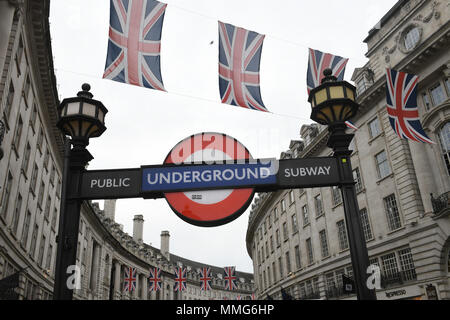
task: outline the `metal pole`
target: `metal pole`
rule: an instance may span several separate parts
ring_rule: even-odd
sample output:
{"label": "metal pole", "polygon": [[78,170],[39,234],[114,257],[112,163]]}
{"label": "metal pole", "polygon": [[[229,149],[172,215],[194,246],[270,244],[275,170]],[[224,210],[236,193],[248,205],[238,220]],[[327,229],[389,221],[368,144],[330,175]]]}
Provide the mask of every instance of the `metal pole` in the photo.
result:
{"label": "metal pole", "polygon": [[369,260],[366,242],[360,220],[358,203],[355,188],[355,182],[353,176],[350,158],[351,152],[348,147],[354,135],[345,133],[345,123],[330,126],[329,130],[331,134],[327,144],[329,147],[333,148],[334,154],[337,160],[341,182],[340,186],[343,198],[344,211],[350,249],[351,258],[356,290],[358,300],[376,300],[376,295],[375,291],[368,288],[366,283],[368,278],[367,269],[369,265]]}
{"label": "metal pole", "polygon": [[81,177],[87,163],[93,158],[83,145],[75,144],[74,148],[70,149],[70,141],[66,141],[64,159],[63,179],[62,188],[59,226],[57,239],[58,243],[56,262],[53,300],[72,300],[74,285],[78,282],[76,277],[80,276],[76,271],[76,256],[78,240],[80,213],[82,199],[79,199],[81,181]]}

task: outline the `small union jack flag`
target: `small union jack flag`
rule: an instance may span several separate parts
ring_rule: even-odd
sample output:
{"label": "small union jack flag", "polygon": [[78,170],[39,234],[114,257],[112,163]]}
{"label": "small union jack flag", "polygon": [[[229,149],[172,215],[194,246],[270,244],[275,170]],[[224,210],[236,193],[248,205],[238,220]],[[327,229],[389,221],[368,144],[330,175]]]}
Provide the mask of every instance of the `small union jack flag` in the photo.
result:
{"label": "small union jack flag", "polygon": [[104,74],[103,78],[134,85],[165,91],[162,80],[160,69],[160,47],[161,33],[165,10],[167,4],[152,0],[110,0],[110,20],[108,49]]}
{"label": "small union jack flag", "polygon": [[356,131],[357,129],[358,131],[358,127],[352,123],[352,122],[348,120],[349,121],[345,121],[346,126]]}
{"label": "small union jack flag", "polygon": [[418,76],[409,74],[391,69],[386,69],[386,77],[387,81],[386,88],[386,98],[388,115],[391,126],[397,135],[401,138],[405,138],[413,141],[434,144],[426,134],[420,122],[417,103],[417,90]]}
{"label": "small union jack flag", "polygon": [[237,279],[235,272],[235,267],[225,267],[224,269],[225,289],[228,290],[233,290],[237,289],[237,283],[236,285]]}
{"label": "small union jack flag", "polygon": [[131,292],[135,290],[136,290],[136,268],[128,267],[130,268],[126,268],[125,271],[124,291]]}
{"label": "small union jack flag", "polygon": [[187,286],[186,287],[187,278],[186,273],[186,269],[181,267],[179,267],[175,269],[175,275],[176,273],[175,279],[174,290],[177,291],[182,291],[186,290]]}
{"label": "small union jack flag", "polygon": [[223,103],[261,111],[268,111],[262,101],[260,90],[259,75],[260,63],[263,41],[265,36],[233,25],[224,23],[219,21],[219,82],[220,96]]}
{"label": "small union jack flag", "polygon": [[161,290],[161,269],[156,267],[150,269],[150,275],[149,279],[150,283],[150,287],[149,290],[152,291],[157,291]]}
{"label": "small union jack flag", "polygon": [[212,279],[210,273],[211,271],[209,267],[203,267],[201,273],[200,282],[201,280],[201,290],[207,291],[205,290],[211,290],[211,281]]}
{"label": "small union jack flag", "polygon": [[309,95],[311,90],[320,85],[322,80],[324,76],[323,71],[329,67],[332,71],[332,75],[336,77],[339,81],[343,80],[346,66],[348,59],[333,55],[328,53],[324,53],[320,51],[309,48],[309,55],[307,75],[307,90]]}

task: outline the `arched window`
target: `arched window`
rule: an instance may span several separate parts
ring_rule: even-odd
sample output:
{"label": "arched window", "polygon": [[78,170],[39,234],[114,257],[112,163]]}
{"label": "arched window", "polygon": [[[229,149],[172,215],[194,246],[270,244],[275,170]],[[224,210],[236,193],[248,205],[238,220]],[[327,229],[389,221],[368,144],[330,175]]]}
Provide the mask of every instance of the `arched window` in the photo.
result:
{"label": "arched window", "polygon": [[450,122],[447,122],[442,128],[439,134],[439,137],[442,153],[447,171],[447,172],[450,176]]}

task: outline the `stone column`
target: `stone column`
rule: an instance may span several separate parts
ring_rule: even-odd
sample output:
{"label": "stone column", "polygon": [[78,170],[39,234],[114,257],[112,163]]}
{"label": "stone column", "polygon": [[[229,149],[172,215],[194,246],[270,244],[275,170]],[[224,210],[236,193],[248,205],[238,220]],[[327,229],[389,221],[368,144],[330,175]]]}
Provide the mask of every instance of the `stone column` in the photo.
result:
{"label": "stone column", "polygon": [[114,295],[116,298],[117,299],[119,297],[121,289],[120,286],[120,282],[121,266],[119,262],[117,260],[115,263],[114,283]]}
{"label": "stone column", "polygon": [[147,275],[143,274],[142,277],[142,300],[147,300],[148,298],[148,288],[147,283],[148,285]]}
{"label": "stone column", "polygon": [[140,279],[140,275],[136,270],[136,288],[132,294],[132,299],[134,300],[138,299],[139,295],[138,296],[139,291],[139,287],[140,287],[139,283]]}

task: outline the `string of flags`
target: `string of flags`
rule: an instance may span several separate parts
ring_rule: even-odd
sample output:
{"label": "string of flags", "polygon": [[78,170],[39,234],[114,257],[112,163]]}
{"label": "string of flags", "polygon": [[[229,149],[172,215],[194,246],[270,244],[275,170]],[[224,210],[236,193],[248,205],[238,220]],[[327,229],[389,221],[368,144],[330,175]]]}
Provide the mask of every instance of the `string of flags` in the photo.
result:
{"label": "string of flags", "polygon": [[[137,287],[137,278],[136,276],[137,272],[136,268],[130,267],[124,269],[124,285],[123,287],[125,292],[134,292]],[[162,284],[161,269],[153,266],[149,271],[150,274],[148,278],[149,284],[148,291],[162,291]],[[182,267],[176,267],[174,271],[175,273],[174,285],[173,287],[174,291],[183,291],[187,290],[187,269]],[[224,267],[223,279],[225,280],[224,289],[230,291],[237,290],[237,279],[235,267]],[[203,267],[200,271],[200,287],[202,291],[207,291],[212,290],[212,276],[210,267]],[[249,297],[252,301],[256,299],[253,292]],[[237,299],[241,301],[242,296],[238,294]]]}
{"label": "string of flags", "polygon": [[[115,81],[162,91],[167,91],[164,87],[161,71],[160,60],[161,38],[164,17],[167,4],[154,0],[110,0],[110,18],[108,48],[103,78]],[[269,112],[263,102],[260,89],[260,63],[264,39],[264,35],[230,24],[218,21],[219,47],[218,67],[219,91],[222,103],[265,112]],[[418,116],[416,87],[418,77],[393,70],[387,69],[386,100],[390,123],[394,131],[399,137],[418,142],[433,143],[423,130]],[[349,59],[309,48],[306,81],[308,94],[314,88],[320,85],[325,69],[330,68],[338,81],[343,80],[346,66]],[[351,122],[347,121],[346,126],[354,130],[359,129]]]}

